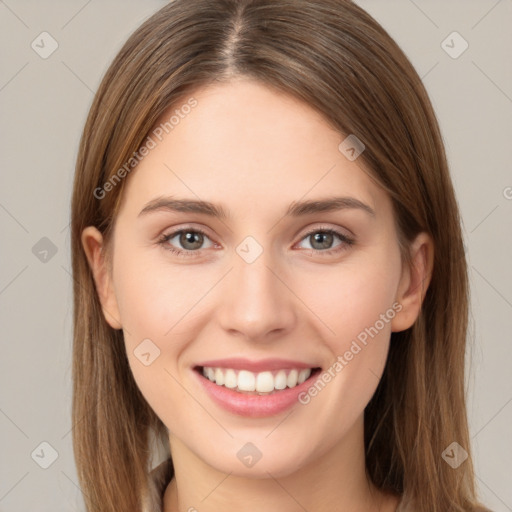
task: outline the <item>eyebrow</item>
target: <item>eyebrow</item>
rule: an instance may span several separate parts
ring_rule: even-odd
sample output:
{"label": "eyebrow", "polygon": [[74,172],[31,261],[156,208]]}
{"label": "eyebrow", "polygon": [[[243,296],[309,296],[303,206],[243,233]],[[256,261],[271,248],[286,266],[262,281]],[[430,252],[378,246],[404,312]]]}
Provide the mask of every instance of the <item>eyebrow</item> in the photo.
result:
{"label": "eyebrow", "polygon": [[[140,217],[153,212],[164,211],[194,213],[201,214],[225,220],[229,219],[229,214],[221,205],[217,205],[208,201],[188,199],[178,199],[171,197],[164,197],[160,196],[148,202],[141,211],[138,216]],[[375,211],[367,204],[353,197],[331,197],[331,198],[311,200],[292,202],[286,211],[285,216],[299,217],[320,212],[330,212],[348,209],[360,209],[375,218]]]}

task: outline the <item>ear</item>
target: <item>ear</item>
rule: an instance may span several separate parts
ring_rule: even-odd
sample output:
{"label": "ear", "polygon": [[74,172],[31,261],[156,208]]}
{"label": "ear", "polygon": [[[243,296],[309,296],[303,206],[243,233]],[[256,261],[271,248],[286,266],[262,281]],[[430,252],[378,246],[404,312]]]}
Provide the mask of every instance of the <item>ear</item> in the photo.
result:
{"label": "ear", "polygon": [[411,260],[411,266],[404,266],[402,273],[395,300],[402,307],[397,312],[391,323],[392,332],[397,332],[405,330],[412,326],[418,317],[421,310],[422,303],[430,283],[433,266],[434,245],[430,236],[426,233],[422,232],[417,236],[410,248]]}
{"label": "ear", "polygon": [[106,261],[102,234],[97,228],[90,226],[84,229],[81,236],[81,241],[93,276],[105,319],[110,326],[115,329],[120,329],[122,328],[118,306],[112,283],[112,278]]}

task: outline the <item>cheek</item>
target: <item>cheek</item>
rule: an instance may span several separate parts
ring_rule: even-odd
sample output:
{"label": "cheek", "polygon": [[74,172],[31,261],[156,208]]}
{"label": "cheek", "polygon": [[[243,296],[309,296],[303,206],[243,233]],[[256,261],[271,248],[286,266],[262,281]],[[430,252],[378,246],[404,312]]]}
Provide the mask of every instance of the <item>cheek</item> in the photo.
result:
{"label": "cheek", "polygon": [[329,329],[326,339],[332,351],[337,355],[342,354],[350,348],[351,341],[358,339],[364,342],[365,335],[369,337],[368,330],[372,333],[373,337],[380,336],[384,338],[389,337],[391,330],[390,322],[396,312],[393,306],[400,273],[400,262],[398,256],[391,251],[379,258],[361,259],[354,264],[341,265],[336,269],[331,267],[321,275],[316,275],[310,283],[304,283],[303,297],[307,297],[307,303]]}
{"label": "cheek", "polygon": [[[318,312],[323,325],[328,326],[329,330],[321,329],[325,334],[323,341],[332,357],[321,377],[321,383],[309,395],[304,397],[304,402],[314,401],[319,408],[316,412],[327,422],[342,412],[347,420],[356,418],[363,410],[374,393],[386,363],[391,331],[391,321],[400,309],[400,305],[395,302],[395,296],[401,269],[399,254],[392,247],[374,258],[360,259],[352,265],[341,265],[334,272],[333,268],[326,270],[323,276],[317,276],[308,286],[309,291],[307,302],[313,311]],[[313,397],[323,393],[324,386],[329,389],[326,394],[337,397],[332,407]],[[306,288],[303,288],[302,297],[306,297]]]}
{"label": "cheek", "polygon": [[308,295],[314,311],[320,311],[321,322],[330,328],[323,340],[331,358],[315,383],[299,398],[311,417],[315,418],[322,431],[328,432],[322,442],[325,447],[336,442],[361,415],[376,390],[386,363],[391,331],[391,321],[401,307],[394,302],[396,287],[399,279],[400,265],[378,265],[374,262],[370,264],[344,268],[335,273],[330,269],[323,279],[314,281],[322,286],[309,289],[316,291]]}
{"label": "cheek", "polygon": [[130,342],[137,342],[136,335],[161,341],[172,339],[174,348],[180,334],[195,309],[200,309],[200,300],[215,284],[217,277],[210,271],[203,271],[198,267],[190,266],[181,268],[176,265],[167,265],[161,260],[156,262],[152,259],[135,257],[130,260],[120,261],[116,269],[116,296],[123,325],[126,329]]}
{"label": "cheek", "polygon": [[188,399],[178,381],[182,381],[179,364],[181,355],[194,336],[188,327],[188,322],[194,315],[195,308],[200,309],[199,299],[207,292],[207,285],[211,281],[210,288],[214,283],[214,276],[200,278],[197,272],[190,270],[189,275],[175,266],[148,264],[143,258],[137,259],[132,251],[130,259],[121,257],[114,265],[115,270],[114,279],[117,301],[122,324],[127,356],[132,373],[139,389],[151,407],[164,422],[165,413]]}

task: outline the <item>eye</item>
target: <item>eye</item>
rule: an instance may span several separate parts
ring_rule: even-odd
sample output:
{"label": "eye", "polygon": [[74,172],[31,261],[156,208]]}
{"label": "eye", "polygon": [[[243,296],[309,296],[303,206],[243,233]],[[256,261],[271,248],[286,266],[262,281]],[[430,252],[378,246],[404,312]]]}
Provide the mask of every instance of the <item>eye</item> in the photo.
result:
{"label": "eye", "polygon": [[[180,256],[189,257],[196,257],[195,253],[199,253],[205,240],[210,238],[205,232],[196,228],[184,228],[169,234],[165,234],[159,239],[158,243],[162,245],[167,250]],[[174,244],[179,244],[180,248],[176,248],[171,241],[175,240]],[[211,248],[214,244],[212,242],[210,246]]]}
{"label": "eye", "polygon": [[[164,235],[157,241],[163,248],[181,257],[195,257],[200,255],[202,249],[210,248],[215,246],[206,233],[200,229],[196,228],[183,228],[181,229]],[[309,241],[310,245],[308,249],[316,254],[327,255],[340,252],[347,249],[356,241],[341,232],[331,228],[317,228],[307,233],[300,241]],[[337,237],[341,242],[333,247],[332,246],[333,242]],[[210,240],[210,246],[203,247],[205,240]]]}
{"label": "eye", "polygon": [[[345,250],[354,244],[354,240],[342,233],[334,229],[328,228],[318,228],[311,231],[305,235],[302,239],[307,241],[311,244],[309,248],[317,253],[322,253],[322,255],[327,255]],[[333,248],[332,245],[335,238],[338,238],[341,242]]]}

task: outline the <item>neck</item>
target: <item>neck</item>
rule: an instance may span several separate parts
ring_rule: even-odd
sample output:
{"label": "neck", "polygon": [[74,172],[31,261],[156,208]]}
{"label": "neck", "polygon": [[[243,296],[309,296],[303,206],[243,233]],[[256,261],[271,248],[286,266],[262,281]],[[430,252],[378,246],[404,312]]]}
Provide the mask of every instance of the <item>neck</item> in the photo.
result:
{"label": "neck", "polygon": [[335,510],[346,512],[394,512],[398,503],[398,498],[380,491],[368,480],[365,469],[363,425],[362,417],[347,434],[341,443],[298,469],[294,469],[284,476],[276,477],[267,472],[268,477],[258,478],[249,478],[219,471],[202,461],[177,439],[171,435],[170,442],[175,474],[164,494],[164,512],[232,512],[242,510],[246,512],[260,512],[263,506],[267,511],[293,512],[304,510],[311,512],[323,512]]}

